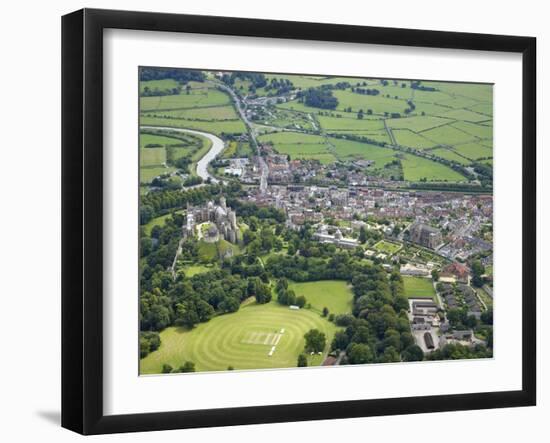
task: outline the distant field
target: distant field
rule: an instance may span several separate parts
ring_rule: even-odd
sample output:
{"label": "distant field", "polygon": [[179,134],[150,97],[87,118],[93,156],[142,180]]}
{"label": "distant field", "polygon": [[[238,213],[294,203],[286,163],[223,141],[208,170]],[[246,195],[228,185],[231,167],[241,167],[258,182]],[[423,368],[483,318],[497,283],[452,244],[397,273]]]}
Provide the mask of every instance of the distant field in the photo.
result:
{"label": "distant field", "polygon": [[392,132],[394,136],[397,143],[402,146],[411,147],[417,149],[425,149],[433,147],[437,144],[436,143],[408,129],[393,129]]}
{"label": "distant field", "polygon": [[172,172],[176,169],[170,167],[166,168],[161,166],[155,166],[151,167],[140,167],[140,183],[145,184],[149,183],[156,177],[168,173]]}
{"label": "distant field", "polygon": [[405,294],[408,298],[421,297],[431,297],[437,302],[436,296],[432,281],[432,279],[415,277],[403,276],[403,280],[404,284]]}
{"label": "distant field", "polygon": [[165,111],[159,111],[149,112],[149,115],[165,116],[169,118],[190,119],[213,120],[238,120],[238,116],[231,104],[226,106],[199,107],[192,109],[171,110]]}
{"label": "distant field", "polygon": [[192,91],[189,95],[184,92],[176,95],[172,95],[149,97],[140,97],[140,108],[141,112],[150,111],[170,110],[201,107],[226,105],[230,103],[230,98],[226,93],[213,89],[200,89]]}
{"label": "distant field", "polygon": [[430,181],[450,181],[457,182],[466,180],[462,175],[450,168],[442,164],[420,157],[407,154],[402,154],[401,162],[403,166],[404,176],[405,180],[416,182],[424,178]]}
{"label": "distant field", "polygon": [[446,148],[438,148],[430,151],[430,153],[439,157],[453,161],[465,165],[471,164],[471,161],[461,156],[454,151],[450,149]]}
{"label": "distant field", "polygon": [[301,133],[295,132],[283,131],[285,132],[279,132],[263,135],[259,137],[259,140],[263,142],[271,142],[275,144],[325,144],[325,139],[321,136]]}
{"label": "distant field", "polygon": [[421,132],[422,136],[438,144],[443,145],[449,145],[453,146],[460,143],[465,143],[470,142],[475,140],[475,137],[451,126],[452,125],[446,125]]}
{"label": "distant field", "polygon": [[164,147],[158,148],[145,148],[141,149],[140,154],[140,167],[145,167],[158,165],[162,165],[166,160],[166,151]]}
{"label": "distant field", "polygon": [[334,95],[339,101],[338,110],[342,111],[351,106],[353,112],[358,112],[361,108],[365,113],[370,108],[374,114],[394,113],[403,113],[406,108],[408,107],[406,101],[402,99],[388,98],[382,95],[372,96],[355,93],[348,90],[339,91],[334,91]]}
{"label": "distant field", "polygon": [[464,109],[459,109],[450,111],[442,115],[442,117],[472,122],[479,122],[484,121],[490,119],[487,116]]}
{"label": "distant field", "polygon": [[199,130],[212,133],[219,136],[223,133],[243,133],[246,129],[244,124],[241,120],[221,121],[198,121],[178,119],[161,118],[147,117],[142,115],[140,118],[140,125],[146,125],[164,127],[184,128],[189,129]]}
{"label": "distant field", "polygon": [[451,122],[451,120],[438,117],[428,116],[414,116],[416,117],[411,117],[395,119],[390,119],[386,120],[386,124],[391,128],[398,129],[407,129],[415,132],[424,131],[428,129],[434,128]]}
{"label": "distant field", "polygon": [[300,283],[291,283],[288,288],[294,290],[297,296],[302,295],[306,298],[307,302],[311,304],[312,308],[321,314],[324,307],[327,307],[330,313],[341,314],[351,312],[352,306],[353,295],[346,281],[330,280],[325,281],[320,281]]}
{"label": "distant field", "polygon": [[459,153],[470,159],[474,160],[478,158],[489,157],[493,156],[493,150],[479,143],[467,143],[463,144],[457,145],[453,148]]}
{"label": "distant field", "polygon": [[374,249],[378,250],[378,251],[389,255],[393,255],[394,254],[402,248],[402,245],[397,243],[392,242],[385,240],[380,240],[379,242],[374,245]]}
{"label": "distant field", "polygon": [[180,144],[183,142],[176,138],[145,133],[140,133],[140,147],[143,148],[147,147],[149,145],[157,145],[166,146]]}
{"label": "distant field", "polygon": [[344,131],[376,131],[384,128],[384,124],[382,120],[378,119],[367,119],[369,118],[357,119],[354,114],[350,119],[344,112],[343,117],[317,116],[317,119],[320,123],[323,129],[327,131],[335,130]]}
{"label": "distant field", "polygon": [[343,158],[349,157],[360,158],[374,161],[377,167],[381,167],[385,164],[394,160],[396,152],[391,149],[382,147],[375,145],[348,140],[332,138],[329,138],[330,142],[334,147],[334,151],[338,157]]}
{"label": "distant field", "polygon": [[157,89],[162,91],[170,89],[176,88],[180,85],[176,80],[170,79],[163,79],[161,80],[140,81],[140,93],[144,92],[145,88],[149,88],[150,91],[153,91]]}
{"label": "distant field", "polygon": [[[298,355],[302,352],[305,345],[304,334],[311,329],[319,329],[327,335],[327,351],[337,328],[334,324],[321,317],[318,313],[306,309],[292,310],[273,301],[263,305],[252,303],[242,307],[238,312],[215,317],[208,322],[200,324],[190,331],[182,328],[170,327],[161,332],[161,347],[140,361],[140,374],[161,373],[163,363],[167,363],[176,369],[186,361],[191,361],[195,363],[197,371],[223,371],[232,365],[236,370],[250,369],[296,367]],[[308,356],[317,365],[321,363],[321,358]],[[275,349],[271,356],[268,355],[274,345]]]}
{"label": "distant field", "polygon": [[477,124],[462,121],[461,123],[460,121],[453,124],[452,126],[479,138],[490,139],[493,135],[493,127],[484,126]]}

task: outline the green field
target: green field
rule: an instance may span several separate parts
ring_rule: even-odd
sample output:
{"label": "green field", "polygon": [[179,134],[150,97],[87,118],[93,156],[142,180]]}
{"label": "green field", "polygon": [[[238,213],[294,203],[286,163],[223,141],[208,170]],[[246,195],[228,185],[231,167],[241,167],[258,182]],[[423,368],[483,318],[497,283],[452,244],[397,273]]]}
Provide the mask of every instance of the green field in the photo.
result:
{"label": "green field", "polygon": [[432,141],[419,134],[408,129],[393,129],[392,132],[398,145],[415,148],[416,149],[425,149],[434,147],[437,144]]}
{"label": "green field", "polygon": [[306,134],[304,133],[284,131],[285,132],[277,132],[264,135],[260,136],[259,140],[264,143],[269,142],[273,143],[274,145],[283,144],[324,144],[326,140],[322,136]]}
{"label": "green field", "polygon": [[466,165],[470,164],[471,162],[470,160],[465,158],[457,153],[453,150],[449,148],[439,148],[430,151],[430,153],[439,157],[453,161],[461,164]]}
{"label": "green field", "polygon": [[144,92],[145,88],[147,88],[151,91],[159,90],[162,91],[176,88],[180,85],[176,80],[172,79],[161,79],[163,80],[158,80],[140,81],[140,93]]}
{"label": "green field", "polygon": [[223,133],[241,133],[245,132],[245,124],[240,120],[201,121],[171,118],[153,117],[144,115],[140,115],[140,124],[146,126],[170,127],[177,128],[191,129],[208,132],[212,133],[219,136]]}
{"label": "green field", "polygon": [[[147,224],[143,225],[144,230],[147,236],[148,235],[149,236],[153,227],[157,225],[159,226],[163,226],[168,218],[169,218],[173,215],[170,213],[151,219]],[[185,211],[181,210],[177,210],[173,212],[175,213],[181,214]]]}
{"label": "green field", "polygon": [[403,166],[404,176],[405,180],[416,182],[424,178],[429,181],[445,181],[456,182],[465,181],[465,177],[452,169],[442,164],[420,157],[408,154],[401,154],[401,162]]}
{"label": "green field", "polygon": [[227,105],[225,106],[218,106],[198,107],[191,109],[170,110],[166,111],[152,112],[149,114],[160,114],[169,118],[189,119],[212,120],[237,120],[238,117],[232,105]]}
{"label": "green field", "polygon": [[303,295],[314,311],[321,313],[324,307],[328,308],[330,313],[341,314],[351,312],[352,306],[353,295],[347,283],[343,281],[333,280],[328,280],[324,281],[320,281],[300,283],[291,283],[288,288],[294,290],[297,296]]}
{"label": "green field", "polygon": [[344,131],[374,131],[383,129],[384,127],[383,121],[379,119],[359,119],[355,117],[355,114],[350,115],[342,112],[341,117],[325,116],[317,116],[317,119],[321,125],[321,127],[327,131],[335,130]]}
{"label": "green field", "polygon": [[402,276],[405,290],[405,296],[409,298],[420,297],[431,297],[437,304],[437,299],[433,285],[432,280],[428,278],[412,277],[406,276]]}
{"label": "green field", "polygon": [[[317,328],[327,335],[327,351],[337,327],[322,317],[317,313],[307,309],[292,310],[273,301],[260,306],[254,302],[243,307],[235,313],[218,316],[205,323],[200,324],[190,331],[182,328],[170,327],[161,332],[161,347],[140,361],[140,373],[145,374],[160,373],[163,364],[167,363],[176,369],[186,361],[191,361],[195,363],[197,371],[224,371],[231,365],[236,369],[254,369],[296,367],[297,357],[303,350],[305,344],[303,336],[308,330]],[[321,358],[310,359],[311,364],[320,364]],[[273,355],[268,355],[275,344]]]}
{"label": "green field", "polygon": [[402,245],[398,243],[391,242],[386,240],[380,240],[379,242],[374,245],[374,250],[375,249],[380,252],[390,255],[394,254],[402,248]]}
{"label": "green field", "polygon": [[451,120],[438,117],[428,116],[415,116],[406,118],[390,119],[386,120],[387,126],[393,129],[409,129],[407,130],[418,132],[437,127],[443,125],[448,124]]}
{"label": "green field", "polygon": [[198,88],[192,90],[190,94],[183,92],[176,95],[172,95],[145,97],[140,97],[140,109],[142,112],[149,111],[171,110],[202,107],[226,105],[230,103],[230,97],[225,93],[213,88]]}
{"label": "green field", "polygon": [[479,143],[467,143],[454,146],[454,150],[465,157],[474,160],[479,158],[488,157],[492,157],[493,153],[492,149]]}

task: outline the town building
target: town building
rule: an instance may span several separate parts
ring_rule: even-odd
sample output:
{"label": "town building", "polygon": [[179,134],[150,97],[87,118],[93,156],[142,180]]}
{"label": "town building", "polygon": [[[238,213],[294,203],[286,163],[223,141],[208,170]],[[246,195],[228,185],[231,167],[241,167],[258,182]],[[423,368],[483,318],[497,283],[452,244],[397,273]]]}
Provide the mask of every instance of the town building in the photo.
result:
{"label": "town building", "polygon": [[352,249],[358,246],[358,240],[351,238],[345,238],[342,233],[340,229],[337,228],[334,234],[332,235],[328,233],[328,227],[325,225],[321,225],[316,233],[313,234],[313,237],[322,243],[331,243],[344,248]]}
{"label": "town building", "polygon": [[425,247],[433,249],[437,249],[442,243],[442,236],[440,230],[427,225],[422,223],[415,223],[409,228],[410,236],[411,241],[419,244]]}

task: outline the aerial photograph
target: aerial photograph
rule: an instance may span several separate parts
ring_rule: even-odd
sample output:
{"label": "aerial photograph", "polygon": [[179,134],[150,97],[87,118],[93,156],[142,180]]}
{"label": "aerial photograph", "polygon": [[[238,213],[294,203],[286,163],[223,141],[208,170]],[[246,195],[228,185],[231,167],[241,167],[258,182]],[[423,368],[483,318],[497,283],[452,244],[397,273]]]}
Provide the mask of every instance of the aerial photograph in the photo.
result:
{"label": "aerial photograph", "polygon": [[139,66],[139,88],[139,198],[139,366],[141,375],[322,367],[493,358],[493,84],[430,80],[205,70]]}

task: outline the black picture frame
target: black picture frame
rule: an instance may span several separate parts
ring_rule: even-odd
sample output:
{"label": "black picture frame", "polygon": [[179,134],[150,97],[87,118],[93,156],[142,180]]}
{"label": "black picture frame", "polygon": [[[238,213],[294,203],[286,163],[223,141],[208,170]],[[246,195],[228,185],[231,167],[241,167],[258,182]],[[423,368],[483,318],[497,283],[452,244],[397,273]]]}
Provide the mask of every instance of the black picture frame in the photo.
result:
{"label": "black picture frame", "polygon": [[[525,37],[371,27],[173,14],[83,9],[64,16],[62,20],[62,426],[82,434],[95,434],[325,419],[525,406],[536,405],[536,38]],[[103,237],[103,147],[103,31],[108,28],[340,42],[522,53],[523,76],[522,223],[522,389],[515,391],[429,396],[216,409],[106,416],[103,411],[103,301],[102,297]]]}

